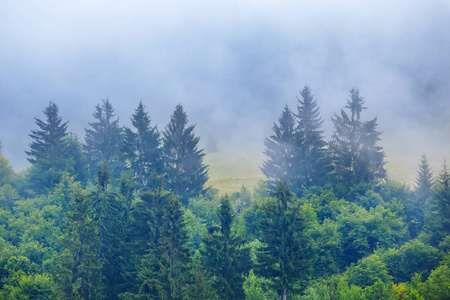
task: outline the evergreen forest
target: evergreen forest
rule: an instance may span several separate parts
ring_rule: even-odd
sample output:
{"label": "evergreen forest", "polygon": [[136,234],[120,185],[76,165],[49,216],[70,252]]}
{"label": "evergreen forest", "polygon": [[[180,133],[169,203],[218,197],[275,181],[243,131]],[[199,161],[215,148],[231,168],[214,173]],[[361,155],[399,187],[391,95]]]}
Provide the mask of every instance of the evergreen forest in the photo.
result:
{"label": "evergreen forest", "polygon": [[[376,118],[369,119],[364,116],[369,106],[356,88],[350,90],[347,99],[342,99],[342,109],[332,116],[322,116],[319,104],[310,88],[306,86],[299,92],[296,108],[285,106],[279,115],[273,115],[274,124],[264,141],[264,160],[259,164],[264,177],[252,191],[243,185],[239,191],[227,194],[208,184],[208,166],[204,161],[206,154],[182,104],[175,107],[167,125],[159,127],[151,121],[151,107],[139,102],[130,118],[130,127],[121,126],[111,100],[101,100],[95,108],[82,138],[71,132],[69,120],[63,120],[56,103],[50,102],[35,119],[35,127],[30,129],[28,138],[29,146],[26,150],[29,167],[21,172],[15,171],[0,149],[0,299],[122,300],[165,299],[325,300],[370,299],[450,299],[450,171],[443,160],[441,170],[433,170],[425,153],[418,158],[414,184],[410,185],[390,179],[386,167],[386,154],[380,144],[382,137]],[[327,140],[323,128],[324,117],[332,119],[333,128]]]}

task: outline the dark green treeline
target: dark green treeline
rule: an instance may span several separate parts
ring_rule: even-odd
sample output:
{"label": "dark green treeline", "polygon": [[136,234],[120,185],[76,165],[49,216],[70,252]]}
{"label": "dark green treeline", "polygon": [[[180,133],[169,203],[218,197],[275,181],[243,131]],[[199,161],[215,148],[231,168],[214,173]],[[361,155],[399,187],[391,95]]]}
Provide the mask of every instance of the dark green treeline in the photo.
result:
{"label": "dark green treeline", "polygon": [[0,155],[0,299],[447,299],[450,292],[450,179],[445,162],[435,178],[426,155],[420,159],[415,184],[411,187],[388,179],[384,166],[385,154],[380,145],[381,134],[377,129],[377,119],[364,120],[365,102],[357,89],[352,89],[342,110],[331,117],[335,129],[330,140],[325,140],[319,104],[307,85],[300,93],[295,112],[286,106],[265,143],[266,158],[261,167],[266,177],[252,192],[245,187],[230,195],[220,195],[217,189],[206,186],[208,168],[203,162],[205,154],[182,106],[176,106],[166,127],[161,131],[152,123],[146,107],[140,102],[132,115],[130,128],[121,127],[110,100],[105,100],[95,107],[92,121],[86,126],[84,143],[68,130],[70,124],[60,118],[57,105],[51,102],[44,110],[45,119],[36,118],[36,128],[30,134],[30,147],[27,153],[31,166],[24,174],[15,173],[6,158]]}

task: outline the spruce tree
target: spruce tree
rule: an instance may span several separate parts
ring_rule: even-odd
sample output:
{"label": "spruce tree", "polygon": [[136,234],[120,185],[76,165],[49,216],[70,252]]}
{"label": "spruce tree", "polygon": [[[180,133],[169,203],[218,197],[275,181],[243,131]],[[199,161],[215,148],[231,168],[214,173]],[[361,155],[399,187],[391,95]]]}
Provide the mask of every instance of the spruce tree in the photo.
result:
{"label": "spruce tree", "polygon": [[270,190],[275,191],[277,182],[281,181],[286,185],[295,190],[296,190],[302,187],[295,185],[298,171],[298,165],[297,161],[298,155],[298,149],[301,142],[298,138],[295,128],[295,121],[294,116],[287,104],[278,120],[278,125],[274,123],[272,135],[264,140],[265,146],[264,154],[269,158],[263,162],[261,169],[267,179],[267,183]]}
{"label": "spruce tree", "polygon": [[124,266],[123,253],[125,252],[124,241],[125,235],[124,231],[125,223],[124,224],[126,208],[124,204],[125,201],[116,193],[109,189],[110,174],[105,164],[99,167],[97,174],[98,181],[95,190],[90,192],[87,198],[91,209],[91,214],[94,226],[97,228],[99,241],[98,256],[102,266],[101,270],[104,283],[108,288],[105,292],[107,299],[117,299],[124,281]]}
{"label": "spruce tree", "polygon": [[384,159],[385,155],[381,147],[377,145],[380,138],[380,132],[376,131],[377,122],[377,118],[367,121],[361,120],[361,113],[366,107],[363,106],[365,102],[359,94],[359,90],[353,88],[350,92],[350,100],[348,98],[346,108],[350,110],[350,116],[342,108],[340,116],[336,113],[332,119],[335,127],[335,131],[332,137],[332,141],[330,145],[338,188],[348,191],[350,187],[360,184],[367,184],[378,185],[385,178]]}
{"label": "spruce tree", "polygon": [[269,198],[263,205],[264,216],[260,221],[260,227],[262,234],[261,241],[264,245],[260,250],[257,255],[259,271],[261,275],[271,280],[273,289],[277,292],[280,298],[286,299],[288,294],[297,292],[299,281],[306,279],[308,275],[311,271],[311,267],[315,258],[312,249],[312,243],[306,235],[306,221],[302,215],[300,206],[294,203],[294,196],[286,186],[280,182],[275,193],[275,198]]}
{"label": "spruce tree", "polygon": [[188,205],[189,198],[195,197],[205,191],[204,186],[208,179],[207,166],[202,162],[205,154],[203,149],[198,149],[198,145],[200,138],[195,136],[194,131],[195,125],[187,126],[188,122],[187,115],[183,109],[182,105],[178,104],[172,115],[169,123],[166,127],[163,133],[163,149],[165,164],[165,168],[168,178],[168,182],[167,187],[180,197],[180,201],[184,206]]}
{"label": "spruce tree", "polygon": [[406,206],[407,217],[407,221],[409,225],[409,229],[411,238],[417,237],[424,226],[425,210],[426,205],[431,201],[432,193],[432,189],[434,182],[433,173],[427,157],[424,153],[420,160],[419,168],[415,183],[416,185],[415,190],[411,199]]}
{"label": "spruce tree", "polygon": [[323,132],[322,128],[323,120],[320,116],[320,111],[317,102],[314,98],[309,87],[305,86],[301,92],[301,99],[298,98],[297,112],[296,117],[297,117],[298,125],[296,130],[301,143],[298,155],[298,160],[300,164],[298,171],[299,181],[296,186],[303,186],[307,187],[323,185],[327,180],[327,175],[330,170],[330,165],[329,156],[326,149],[327,145],[323,138]]}
{"label": "spruce tree", "polygon": [[184,215],[182,206],[174,195],[175,194],[160,190],[151,196],[155,211],[150,216],[148,224],[149,236],[147,253],[142,260],[138,273],[139,291],[137,295],[143,299],[182,299],[184,295],[185,286],[188,280],[187,275],[189,274],[188,267],[190,260],[190,256],[189,251],[186,245],[188,238],[187,230],[185,228]]}
{"label": "spruce tree", "polygon": [[58,299],[104,299],[105,288],[101,271],[102,267],[102,263],[99,257],[98,250],[100,246],[100,240],[98,234],[98,229],[91,216],[92,212],[89,201],[87,201],[83,191],[79,190],[72,197],[73,200],[67,213],[67,217],[69,225],[63,243],[64,249],[59,255],[57,259],[58,265],[58,272],[55,279],[57,285]]}
{"label": "spruce tree", "polygon": [[28,160],[32,165],[28,175],[33,187],[36,191],[41,192],[56,185],[60,180],[65,171],[77,177],[78,180],[83,180],[83,155],[77,148],[73,146],[77,142],[75,138],[67,133],[67,126],[68,122],[63,122],[59,114],[58,106],[52,101],[43,111],[46,118],[45,122],[35,117],[36,124],[39,128],[36,130],[32,130],[30,136],[33,141],[29,144],[30,150],[25,152],[29,156]]}
{"label": "spruce tree", "polygon": [[438,179],[438,184],[435,195],[437,206],[441,216],[442,220],[442,227],[444,235],[450,235],[450,175],[447,169],[446,163],[444,160],[443,168],[439,174]]}
{"label": "spruce tree", "polygon": [[90,128],[85,130],[85,144],[84,148],[88,162],[89,171],[94,180],[99,165],[106,163],[113,177],[118,177],[122,168],[122,164],[120,161],[120,147],[122,136],[122,130],[119,126],[119,119],[114,119],[115,116],[113,108],[109,99],[103,100],[102,105],[97,105],[93,114],[95,121],[89,123]]}
{"label": "spruce tree", "polygon": [[214,226],[209,229],[209,233],[207,237],[204,241],[204,248],[201,252],[204,260],[206,269],[212,278],[212,285],[217,295],[224,299],[243,299],[245,296],[244,291],[242,286],[245,279],[244,275],[250,268],[249,264],[250,258],[248,248],[243,248],[245,241],[232,231],[232,225],[235,217],[228,196],[222,197],[217,215],[218,214],[220,226]]}
{"label": "spruce tree", "polygon": [[421,233],[419,238],[424,241],[435,247],[437,247],[444,237],[450,233],[450,176],[447,169],[446,162],[444,161],[443,167],[438,176],[430,195],[425,203],[423,232]]}
{"label": "spruce tree", "polygon": [[160,135],[156,126],[152,127],[150,124],[151,122],[147,112],[145,112],[145,108],[141,100],[131,119],[132,124],[135,130],[133,131],[129,128],[124,128],[123,154],[129,167],[138,181],[140,186],[146,186],[149,178],[152,173],[159,174],[162,172],[162,155],[160,145]]}

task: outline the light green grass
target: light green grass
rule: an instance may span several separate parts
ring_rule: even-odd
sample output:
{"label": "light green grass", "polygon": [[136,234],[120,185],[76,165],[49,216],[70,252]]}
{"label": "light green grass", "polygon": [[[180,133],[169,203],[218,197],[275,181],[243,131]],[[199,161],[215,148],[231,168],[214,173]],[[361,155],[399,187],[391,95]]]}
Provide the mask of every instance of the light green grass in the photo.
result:
{"label": "light green grass", "polygon": [[207,154],[205,158],[205,163],[209,165],[209,179],[206,185],[211,186],[220,190],[220,192],[230,194],[234,192],[239,191],[242,185],[245,185],[248,189],[253,190],[259,180],[265,178],[259,168],[259,158],[243,153],[235,155],[228,155],[224,153],[216,152]]}

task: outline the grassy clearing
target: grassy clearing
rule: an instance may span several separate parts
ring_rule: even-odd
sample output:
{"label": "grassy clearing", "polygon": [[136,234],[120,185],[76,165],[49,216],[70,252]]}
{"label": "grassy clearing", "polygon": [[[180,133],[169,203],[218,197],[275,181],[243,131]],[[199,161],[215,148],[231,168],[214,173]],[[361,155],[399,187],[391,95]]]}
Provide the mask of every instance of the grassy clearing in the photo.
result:
{"label": "grassy clearing", "polygon": [[242,185],[245,185],[248,189],[253,190],[258,180],[265,178],[259,168],[260,163],[258,157],[253,157],[244,153],[241,153],[237,155],[227,155],[224,153],[216,152],[207,154],[205,158],[205,163],[209,165],[209,179],[206,185],[218,188],[221,192],[230,194],[234,192],[239,191]]}

